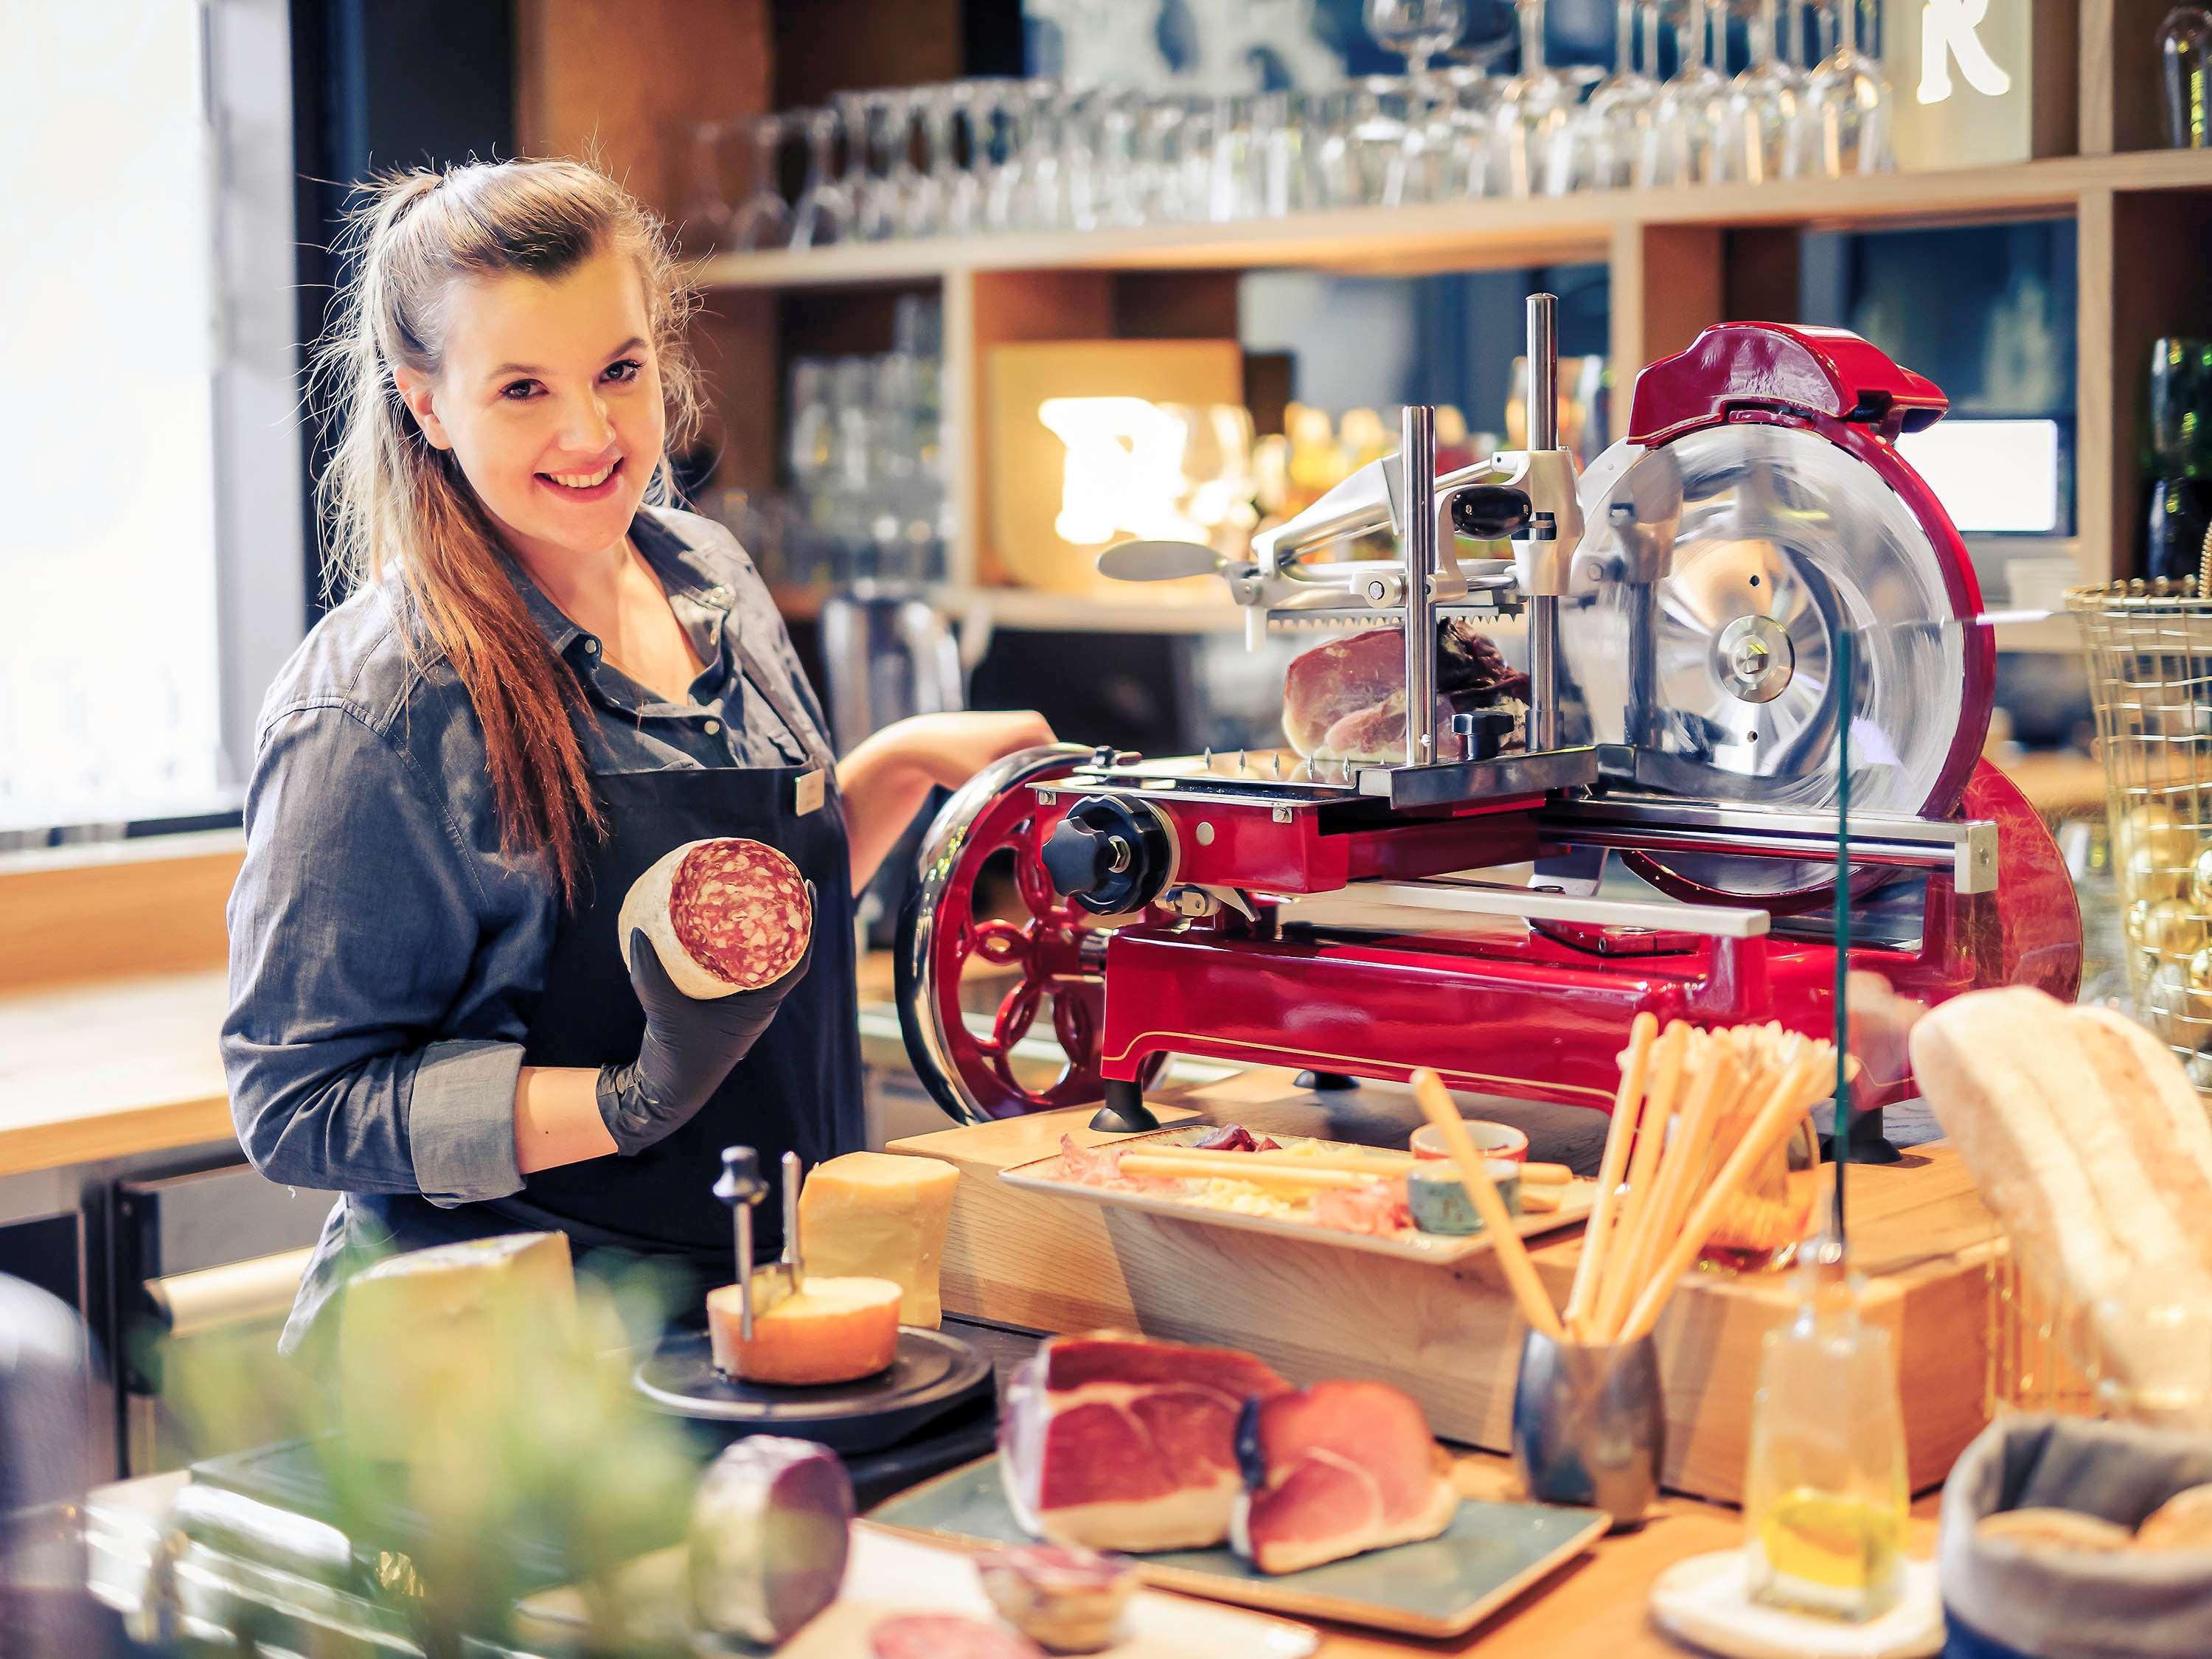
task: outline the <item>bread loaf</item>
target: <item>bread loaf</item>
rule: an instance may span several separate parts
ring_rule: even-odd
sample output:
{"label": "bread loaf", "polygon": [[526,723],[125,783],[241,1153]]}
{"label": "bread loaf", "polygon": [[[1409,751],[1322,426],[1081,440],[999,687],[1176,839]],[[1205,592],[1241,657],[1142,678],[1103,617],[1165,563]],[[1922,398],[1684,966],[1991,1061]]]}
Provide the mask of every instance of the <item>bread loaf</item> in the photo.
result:
{"label": "bread loaf", "polygon": [[2154,1550],[2182,1549],[2212,1550],[2212,1485],[2198,1485],[2175,1494],[2142,1522],[2134,1539],[2138,1547]]}
{"label": "bread loaf", "polygon": [[2038,989],[2011,988],[1972,993],[1944,1004],[1917,1023],[1911,1039],[1911,1064],[1931,1109],[2007,1233],[2024,1270],[2045,1293],[2069,1300],[2087,1316],[2106,1360],[2131,1382],[2152,1377],[2166,1360],[2159,1337],[2127,1310],[2154,1301],[2203,1305],[2212,1297],[2212,1242],[2197,1235],[2212,1193],[2212,1132],[2173,1054],[2117,1013],[2067,1006]]}

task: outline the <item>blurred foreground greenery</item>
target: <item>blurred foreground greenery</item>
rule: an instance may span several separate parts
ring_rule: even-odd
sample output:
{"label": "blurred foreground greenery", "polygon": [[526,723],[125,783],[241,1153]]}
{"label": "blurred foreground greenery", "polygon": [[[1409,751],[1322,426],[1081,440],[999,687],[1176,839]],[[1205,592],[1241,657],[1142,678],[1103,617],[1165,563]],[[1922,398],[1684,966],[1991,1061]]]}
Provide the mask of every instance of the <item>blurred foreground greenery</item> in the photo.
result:
{"label": "blurred foreground greenery", "polygon": [[549,1584],[569,1583],[581,1589],[592,1626],[581,1645],[592,1654],[637,1654],[611,1588],[620,1565],[682,1539],[704,1452],[678,1422],[647,1407],[629,1382],[636,1360],[659,1339],[669,1304],[665,1280],[643,1265],[610,1278],[580,1272],[573,1322],[526,1293],[495,1296],[460,1328],[434,1323],[408,1335],[407,1370],[419,1370],[426,1358],[442,1373],[436,1407],[411,1414],[398,1443],[347,1432],[333,1387],[312,1381],[261,1342],[251,1348],[200,1341],[158,1344],[150,1353],[195,1455],[299,1440],[328,1491],[328,1504],[314,1514],[352,1540],[360,1594],[390,1607],[430,1655],[459,1655],[464,1636],[507,1642],[516,1600]]}

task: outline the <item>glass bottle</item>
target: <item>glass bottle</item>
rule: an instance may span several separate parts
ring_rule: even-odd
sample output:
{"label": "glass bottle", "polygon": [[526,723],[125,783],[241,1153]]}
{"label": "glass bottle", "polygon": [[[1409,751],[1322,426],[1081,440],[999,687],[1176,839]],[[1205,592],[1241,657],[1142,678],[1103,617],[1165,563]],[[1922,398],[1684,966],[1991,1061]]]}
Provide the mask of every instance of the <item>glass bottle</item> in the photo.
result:
{"label": "glass bottle", "polygon": [[2157,33],[2168,143],[2177,149],[2203,149],[2212,144],[2212,10],[2196,5],[2179,5],[2169,13]]}
{"label": "glass bottle", "polygon": [[2198,574],[2212,520],[2212,341],[2166,337],[2154,343],[2148,381],[2148,509],[2142,569],[2148,578],[2177,580]]}
{"label": "glass bottle", "polygon": [[1765,1337],[1746,1481],[1747,1579],[1752,1598],[1765,1604],[1857,1623],[1877,1618],[1898,1604],[1904,1589],[1904,1541],[1909,1498],[1905,1439],[1894,1354],[1887,1331],[1863,1317],[1862,1279],[1850,1271],[1843,1245],[1830,1234],[1812,1249],[1797,1271],[1796,1313]]}

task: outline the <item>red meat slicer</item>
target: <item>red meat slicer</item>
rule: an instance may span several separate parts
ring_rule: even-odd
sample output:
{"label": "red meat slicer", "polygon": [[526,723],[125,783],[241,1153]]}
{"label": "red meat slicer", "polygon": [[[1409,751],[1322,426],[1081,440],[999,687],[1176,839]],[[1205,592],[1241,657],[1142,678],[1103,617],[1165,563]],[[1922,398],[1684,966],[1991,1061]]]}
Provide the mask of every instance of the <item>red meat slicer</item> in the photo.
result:
{"label": "red meat slicer", "polygon": [[[1144,580],[1218,571],[1256,632],[1270,626],[1395,626],[1405,638],[1405,734],[1394,762],[1273,751],[1153,759],[1062,745],[1008,757],[953,796],[927,836],[898,942],[898,998],[909,1055],[939,1103],[967,1122],[1105,1100],[1104,1127],[1150,1127],[1140,1090],[1172,1054],[1398,1080],[1426,1066],[1458,1088],[1608,1109],[1628,1027],[1639,1010],[1715,1026],[1772,1020],[1814,1036],[1833,1030],[1838,708],[1827,668],[1838,629],[1850,629],[1850,962],[1925,1004],[1982,986],[2029,982],[2069,999],[2078,987],[2081,929],[2069,878],[2038,815],[1980,753],[1992,705],[1996,648],[1968,555],[1941,504],[1893,446],[1945,413],[1942,392],[1847,331],[1759,324],[1723,324],[1637,376],[1627,434],[1581,477],[1553,438],[1556,354],[1552,296],[1529,301],[1529,447],[1437,477],[1431,410],[1406,410],[1401,453],[1367,466],[1235,562],[1181,544],[1127,544],[1101,556],[1107,574]],[[1500,714],[1438,712],[1439,623],[1526,617],[1529,673],[1523,743]],[[1010,856],[1024,917],[977,915],[977,876]],[[963,1012],[963,977],[986,963],[995,1012]],[[1389,532],[1401,557],[1342,557],[1347,540]],[[1060,1067],[1030,1063],[1047,1005]],[[1906,1076],[1863,1091],[1869,1107],[1910,1094]]]}

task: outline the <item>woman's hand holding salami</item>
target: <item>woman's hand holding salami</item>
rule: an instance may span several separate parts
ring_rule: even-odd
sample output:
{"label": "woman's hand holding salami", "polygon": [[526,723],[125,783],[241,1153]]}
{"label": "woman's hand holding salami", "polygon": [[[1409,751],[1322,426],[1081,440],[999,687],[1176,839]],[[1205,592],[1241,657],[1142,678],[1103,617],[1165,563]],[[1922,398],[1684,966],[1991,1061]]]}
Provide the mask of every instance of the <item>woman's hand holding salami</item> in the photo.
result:
{"label": "woman's hand holding salami", "polygon": [[758,842],[730,839],[691,843],[672,850],[639,878],[624,900],[618,927],[627,967],[647,1021],[637,1060],[601,1069],[596,1091],[600,1115],[620,1153],[632,1154],[657,1142],[694,1115],[768,1027],[782,1000],[805,976],[811,963],[815,890],[781,852]]}
{"label": "woman's hand holding salami", "polygon": [[676,987],[642,929],[630,931],[625,945],[630,978],[646,1016],[646,1029],[638,1059],[628,1065],[605,1066],[599,1072],[597,1096],[600,1114],[621,1154],[630,1155],[659,1141],[694,1115],[769,1026],[784,998],[804,979],[811,964],[813,948],[811,936],[798,963],[766,987],[712,999],[694,998]]}

